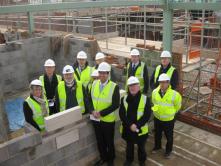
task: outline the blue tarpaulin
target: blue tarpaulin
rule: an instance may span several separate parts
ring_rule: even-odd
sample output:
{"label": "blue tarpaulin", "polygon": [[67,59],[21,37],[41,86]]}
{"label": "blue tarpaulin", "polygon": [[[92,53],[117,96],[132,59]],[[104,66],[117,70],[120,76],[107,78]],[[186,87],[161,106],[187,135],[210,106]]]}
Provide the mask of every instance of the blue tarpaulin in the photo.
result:
{"label": "blue tarpaulin", "polygon": [[5,110],[8,118],[9,124],[9,126],[10,130],[14,131],[19,129],[23,127],[24,125],[25,120],[24,118],[23,109],[23,105],[24,99],[22,98],[17,98],[15,99],[11,99],[6,101],[5,104]]}

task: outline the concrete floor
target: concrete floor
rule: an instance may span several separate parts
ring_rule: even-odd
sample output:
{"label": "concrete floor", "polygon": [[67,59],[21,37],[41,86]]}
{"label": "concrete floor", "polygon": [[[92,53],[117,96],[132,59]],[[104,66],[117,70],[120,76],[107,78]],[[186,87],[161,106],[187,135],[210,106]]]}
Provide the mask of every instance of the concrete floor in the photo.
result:
{"label": "concrete floor", "polygon": [[[165,150],[163,150],[156,154],[151,154],[151,150],[153,147],[153,133],[151,133],[146,146],[148,158],[145,165],[152,166],[209,166],[221,166],[221,157],[220,159],[221,151],[221,137],[200,129],[194,127],[181,122],[177,121],[175,126],[174,139],[174,150],[171,159],[165,159],[163,155]],[[125,160],[125,142],[121,139],[116,142],[116,149],[117,155],[115,163],[116,166],[122,165]],[[138,165],[137,158],[137,152],[135,152],[135,159],[134,166]],[[165,137],[164,139],[164,145],[165,143]]]}

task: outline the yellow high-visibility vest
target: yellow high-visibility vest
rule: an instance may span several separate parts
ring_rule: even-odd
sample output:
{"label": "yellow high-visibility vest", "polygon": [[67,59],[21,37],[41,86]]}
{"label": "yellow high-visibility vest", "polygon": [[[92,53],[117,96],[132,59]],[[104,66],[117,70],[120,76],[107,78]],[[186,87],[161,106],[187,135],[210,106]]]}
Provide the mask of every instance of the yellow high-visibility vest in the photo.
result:
{"label": "yellow high-visibility vest", "polygon": [[[143,116],[145,109],[146,102],[147,98],[146,96],[142,94],[140,100],[138,107],[137,114],[137,120],[138,120]],[[142,126],[140,130],[142,131],[137,135],[140,136],[144,135],[148,133],[148,125],[146,124],[143,126]],[[126,102],[127,96],[128,95],[124,96],[123,101],[123,102],[126,112],[127,115],[128,107],[128,103]],[[120,130],[121,135],[123,132],[123,127],[121,123]]]}
{"label": "yellow high-visibility vest", "polygon": [[152,102],[153,104],[152,109],[154,116],[158,119],[162,121],[169,121],[173,120],[176,113],[180,110],[181,106],[182,98],[180,94],[176,91],[171,89],[171,87],[170,85],[166,92],[164,96],[162,98],[159,93],[160,89],[160,86],[158,86],[152,93]]}
{"label": "yellow high-visibility vest", "polygon": [[[158,65],[156,68],[154,76],[154,83],[158,82],[157,81],[157,79],[159,75],[161,67],[161,65]],[[172,65],[166,73],[170,79],[171,79],[173,72],[175,69]]]}
{"label": "yellow high-visibility vest", "polygon": [[[106,108],[107,108],[112,105],[112,98],[116,84],[116,83],[113,82],[109,80],[109,81],[104,87],[102,91],[100,93],[100,80],[95,80],[92,85],[91,93],[91,97],[92,97],[93,104],[95,111],[99,111],[98,112]],[[101,118],[100,120],[106,122],[114,122],[116,117],[115,116],[115,111],[113,111],[113,112]]]}
{"label": "yellow high-visibility vest", "polygon": [[[134,76],[137,77],[140,83],[140,91],[143,92],[144,88],[144,80],[143,76],[145,63],[143,62],[141,62],[141,66],[140,64],[137,68]],[[130,62],[127,66],[127,79],[129,75],[128,76],[128,71],[130,66]],[[126,85],[126,89],[127,91],[127,87]]]}
{"label": "yellow high-visibility vest", "polygon": [[[42,112],[40,104],[34,100],[29,96],[25,101],[27,102],[33,113],[33,119],[37,124],[41,130],[42,131],[46,130],[45,129],[45,127],[44,116],[42,114]],[[48,104],[47,100],[45,100],[46,104],[47,114],[46,116],[49,116],[49,111]]]}
{"label": "yellow high-visibility vest", "polygon": [[[66,98],[65,83],[64,81],[61,81],[58,85],[57,91],[58,89],[59,102],[60,108],[60,112],[66,110]],[[84,112],[85,114],[85,108],[83,94],[83,90],[81,82],[77,81],[76,82],[76,96],[78,104],[81,108],[82,115]]]}
{"label": "yellow high-visibility vest", "polygon": [[[44,81],[44,75],[43,75],[39,77],[39,79],[42,83],[43,87],[43,91],[46,96],[46,93]],[[60,75],[56,74],[56,76],[58,83],[61,81],[62,81],[62,77]]]}
{"label": "yellow high-visibility vest", "polygon": [[92,67],[88,66],[84,69],[84,70],[80,72],[79,69],[80,68],[77,68],[75,69],[78,74],[80,78],[80,80],[79,79],[75,73],[74,71],[74,76],[75,80],[80,81],[82,83],[85,88],[86,88],[91,79],[91,75],[93,70]]}

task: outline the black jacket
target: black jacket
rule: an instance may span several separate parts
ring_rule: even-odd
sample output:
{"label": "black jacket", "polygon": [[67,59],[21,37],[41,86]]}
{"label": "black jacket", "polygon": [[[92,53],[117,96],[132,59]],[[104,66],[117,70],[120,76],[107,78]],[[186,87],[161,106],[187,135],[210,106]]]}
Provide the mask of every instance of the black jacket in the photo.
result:
{"label": "black jacket", "polygon": [[[73,107],[78,106],[78,104],[76,96],[76,86],[78,86],[76,80],[74,84],[72,87],[67,87],[65,83],[66,99],[66,109],[72,108]],[[88,99],[88,95],[87,97],[85,89],[82,84],[83,95],[85,108],[85,112],[84,114],[88,113],[92,107],[91,105],[92,105]],[[55,101],[56,109],[59,113],[60,108],[60,104],[59,100],[58,89],[56,89],[55,97]]]}
{"label": "black jacket", "polygon": [[130,131],[130,127],[133,123],[136,124],[138,129],[140,129],[143,125],[147,123],[151,115],[151,109],[150,100],[148,97],[147,99],[143,116],[138,120],[137,119],[137,111],[141,96],[141,92],[140,92],[134,96],[132,96],[128,91],[128,95],[126,101],[128,103],[128,107],[127,114],[123,103],[123,99],[122,97],[119,111],[119,115],[123,125],[123,129],[122,138],[129,141],[137,141],[141,139],[146,139],[148,134],[142,135],[143,136],[138,136],[138,133]]}
{"label": "black jacket", "polygon": [[[120,102],[120,98],[119,87],[120,86],[116,85],[113,93],[112,100],[112,104],[108,107],[100,111],[100,115],[103,117],[111,113],[117,109],[118,107],[119,109]],[[94,108],[93,104],[92,105],[92,109],[89,110],[91,110],[90,114],[93,110],[94,112]],[[93,103],[92,100],[91,95],[90,96],[90,103]]]}
{"label": "black jacket", "polygon": [[58,83],[58,81],[55,73],[54,75],[53,73],[52,80],[50,83],[49,79],[45,73],[44,75],[44,85],[46,93],[47,100],[48,99],[54,99],[55,95],[55,91],[57,87]]}
{"label": "black jacket", "polygon": [[[150,82],[151,89],[154,89],[158,87],[159,85],[158,79],[159,77],[162,73],[166,73],[169,69],[171,66],[171,64],[170,64],[164,69],[161,63],[161,66],[159,74],[157,78],[156,84],[154,83],[154,79],[155,71],[156,71],[155,69],[151,77]],[[178,73],[176,69],[175,69],[173,73],[170,81],[171,87],[173,90],[176,90],[178,85],[178,78],[179,80],[178,75]]]}
{"label": "black jacket", "polygon": [[[32,109],[31,109],[26,101],[24,101],[23,105],[23,109],[24,115],[26,122],[27,122],[37,129],[38,130],[40,131],[41,130],[37,123],[34,121],[33,117],[33,113]],[[30,95],[30,98],[36,101],[37,102],[33,97],[34,96]]]}
{"label": "black jacket", "polygon": [[[145,95],[148,91],[149,87],[149,83],[148,70],[146,64],[144,66],[143,76],[144,82],[144,86],[143,93],[145,93]],[[132,69],[132,62],[129,63],[129,68],[127,72],[128,78],[127,79],[131,76],[135,76],[136,71],[139,66],[141,65],[141,60],[138,65],[136,67],[134,71]]]}

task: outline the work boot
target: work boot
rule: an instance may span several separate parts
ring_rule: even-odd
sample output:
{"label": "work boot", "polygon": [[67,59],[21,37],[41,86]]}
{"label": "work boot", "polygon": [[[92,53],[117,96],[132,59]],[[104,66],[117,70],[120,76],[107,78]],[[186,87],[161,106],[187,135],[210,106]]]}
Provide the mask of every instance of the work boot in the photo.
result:
{"label": "work boot", "polygon": [[171,157],[171,152],[165,152],[164,156],[166,159],[170,159]]}
{"label": "work boot", "polygon": [[161,148],[153,148],[151,152],[152,154],[156,154],[160,149],[161,151]]}
{"label": "work boot", "polygon": [[139,164],[139,166],[145,166],[145,161],[140,161]]}
{"label": "work boot", "polygon": [[107,162],[107,166],[114,166],[114,161],[112,160]]}
{"label": "work boot", "polygon": [[105,161],[101,159],[100,159],[94,163],[94,166],[100,166],[104,165]]}
{"label": "work boot", "polygon": [[123,165],[124,166],[132,166],[132,161],[130,161],[126,160]]}

